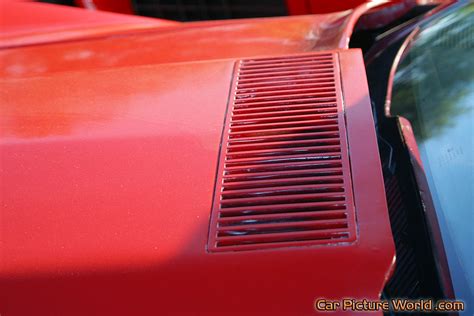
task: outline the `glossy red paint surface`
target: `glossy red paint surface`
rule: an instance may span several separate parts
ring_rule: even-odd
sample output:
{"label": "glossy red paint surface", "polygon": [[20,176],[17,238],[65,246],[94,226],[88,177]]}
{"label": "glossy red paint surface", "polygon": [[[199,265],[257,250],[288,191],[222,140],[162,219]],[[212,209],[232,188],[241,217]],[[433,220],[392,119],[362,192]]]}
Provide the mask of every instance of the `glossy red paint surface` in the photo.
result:
{"label": "glossy red paint surface", "polygon": [[[8,49],[0,50],[0,77],[19,77],[41,75],[57,72],[151,64],[233,58],[240,58],[271,54],[288,54],[348,47],[350,35],[359,17],[365,12],[378,4],[372,3],[360,7],[355,10],[338,13],[296,17],[270,18],[186,23],[164,22],[158,21],[157,28],[150,24],[148,30],[139,31],[124,22],[122,32],[120,36],[113,32],[96,33],[99,28],[83,29],[75,33],[62,31],[50,32],[41,37],[21,36],[0,40],[0,45]],[[22,30],[23,24],[11,26],[11,34],[15,34],[17,29]],[[53,42],[64,41],[53,45],[35,45],[40,41]],[[74,8],[92,16],[99,13]],[[54,10],[48,10],[49,14],[55,14]],[[151,19],[145,19],[143,23],[148,23]],[[135,19],[142,19],[137,17],[129,17]]]}
{"label": "glossy red paint surface", "polygon": [[252,251],[213,253],[207,251],[210,218],[222,132],[236,61],[247,56],[296,54],[314,50],[344,48],[356,18],[345,13],[339,15],[218,22],[193,23],[179,30],[174,28],[131,33],[129,29],[120,37],[105,34],[85,40],[91,33],[87,31],[69,41],[52,43],[28,42],[1,51],[0,98],[1,212],[0,313],[8,315],[128,315],[132,314],[197,315],[313,315],[313,301],[319,297],[334,298],[349,297],[377,299],[392,269],[394,254],[363,61],[359,50],[330,50],[337,55],[337,66],[341,75],[338,92],[344,104],[357,225],[357,242],[330,246],[292,247]]}
{"label": "glossy red paint surface", "polygon": [[377,298],[391,270],[394,252],[386,208],[366,85],[360,76],[364,66],[359,52],[339,52],[352,168],[355,204],[357,208],[358,238],[355,244],[324,247],[300,247],[271,250],[212,254],[206,251],[210,214],[220,140],[234,60],[119,68],[115,69],[52,74],[46,78],[41,76],[7,80],[2,83],[2,215],[3,225],[1,286],[5,300],[1,308],[6,314],[27,315],[34,311],[38,316],[53,311],[60,314],[105,313],[123,314],[164,312],[180,315],[196,313],[209,315],[234,314],[313,314],[313,301],[319,296],[337,298],[346,297]]}
{"label": "glossy red paint surface", "polygon": [[3,221],[14,224],[3,227],[3,273],[38,273],[96,269],[113,268],[121,263],[143,265],[163,262],[189,242],[192,236],[205,228],[205,215],[214,181],[215,165],[223,118],[233,64],[228,62],[220,62],[123,68],[107,71],[58,74],[47,78],[38,77],[2,82],[2,181],[8,185],[2,188],[3,198]]}
{"label": "glossy red paint surface", "polygon": [[[190,23],[184,26],[131,34],[118,37],[97,38],[86,41],[76,41],[52,45],[46,45],[15,48],[0,51],[0,58],[5,61],[2,65],[1,76],[30,76],[45,73],[101,68],[110,68],[137,65],[204,60],[253,56],[268,54],[286,54],[338,47],[341,40],[341,29],[349,14],[337,14],[339,15],[308,17],[297,17],[234,21]],[[20,69],[11,69],[12,65],[19,65]]]}
{"label": "glossy red paint surface", "polygon": [[65,40],[88,38],[92,36],[101,36],[145,29],[179,25],[179,22],[103,12],[93,12],[78,8],[28,1],[0,0],[0,47],[28,45]]}

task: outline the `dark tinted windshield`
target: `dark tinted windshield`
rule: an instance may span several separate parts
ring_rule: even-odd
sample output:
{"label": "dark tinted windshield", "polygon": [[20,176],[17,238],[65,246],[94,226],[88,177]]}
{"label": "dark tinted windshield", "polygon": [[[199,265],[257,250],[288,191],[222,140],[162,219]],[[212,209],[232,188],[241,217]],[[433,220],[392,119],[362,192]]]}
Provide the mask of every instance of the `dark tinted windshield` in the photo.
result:
{"label": "dark tinted windshield", "polygon": [[474,315],[474,204],[474,58],[474,4],[465,4],[464,6],[445,13],[422,27],[396,73],[392,94],[391,114],[406,117],[411,122],[420,151],[421,158],[425,169],[440,225],[456,296],[465,301],[468,309],[464,314]]}

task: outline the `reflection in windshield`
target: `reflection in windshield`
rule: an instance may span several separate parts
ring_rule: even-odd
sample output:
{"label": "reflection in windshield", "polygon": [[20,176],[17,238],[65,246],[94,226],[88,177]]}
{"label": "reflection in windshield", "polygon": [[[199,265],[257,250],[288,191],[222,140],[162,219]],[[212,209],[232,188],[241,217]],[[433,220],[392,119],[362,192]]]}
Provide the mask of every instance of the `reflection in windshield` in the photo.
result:
{"label": "reflection in windshield", "polygon": [[456,296],[466,302],[467,309],[463,314],[470,315],[474,314],[474,144],[474,4],[469,4],[440,16],[422,28],[396,73],[392,93],[391,114],[405,117],[411,122],[420,151],[441,228]]}

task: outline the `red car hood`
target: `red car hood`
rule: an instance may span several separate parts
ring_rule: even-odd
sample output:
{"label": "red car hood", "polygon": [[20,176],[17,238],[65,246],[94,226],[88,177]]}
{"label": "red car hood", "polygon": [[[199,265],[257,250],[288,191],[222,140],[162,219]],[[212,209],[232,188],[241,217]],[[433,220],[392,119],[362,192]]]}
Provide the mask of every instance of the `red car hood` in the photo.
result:
{"label": "red car hood", "polygon": [[133,67],[94,72],[64,73],[46,78],[31,78],[3,83],[6,92],[1,99],[9,106],[3,109],[2,130],[3,183],[4,221],[17,224],[4,227],[4,271],[23,272],[72,269],[81,266],[87,270],[123,263],[147,264],[166,254],[161,260],[166,260],[190,241],[193,235],[207,226],[211,197],[215,180],[216,165],[233,64],[221,62]]}
{"label": "red car hood", "polygon": [[[0,278],[3,300],[0,310],[8,314],[114,314],[239,315],[243,314],[312,315],[314,299],[351,297],[377,299],[391,271],[394,255],[364,70],[360,52],[351,50],[330,50],[321,55],[299,55],[310,48],[306,39],[297,40],[295,33],[308,35],[314,28],[308,26],[313,17],[291,18],[271,38],[268,33],[248,35],[248,46],[238,47],[247,39],[239,37],[236,44],[214,44],[217,51],[195,47],[188,62],[179,47],[193,44],[176,41],[166,52],[157,49],[165,49],[172,36],[152,33],[91,40],[9,48],[0,53],[7,62],[2,64],[1,167],[2,232]],[[234,146],[226,140],[235,123],[234,109],[239,107],[239,82],[257,84],[250,100],[260,105],[258,80],[268,75],[265,64],[277,62],[286,65],[288,59],[301,70],[288,70],[299,82],[314,74],[304,66],[318,57],[333,69],[335,123],[342,162],[332,163],[342,174],[343,187],[337,195],[344,207],[336,230],[302,238],[300,232],[285,232],[285,243],[259,248],[259,242],[241,238],[242,248],[218,248],[228,242],[229,236],[221,238],[222,178]],[[298,95],[277,92],[276,101],[262,93],[271,106],[281,98],[293,98],[301,126],[306,126],[311,104],[304,100],[314,97],[307,89],[314,77],[297,89]],[[287,21],[282,19],[227,24],[232,31]],[[263,123],[277,126],[295,118],[276,118],[264,111]],[[202,34],[218,33],[222,25],[203,24]],[[280,30],[287,30],[291,39],[286,43]],[[283,135],[287,148],[295,141]],[[236,55],[259,56],[244,60]],[[324,226],[334,222],[323,217]],[[255,60],[257,66],[242,66]],[[273,55],[268,60],[259,55]]]}

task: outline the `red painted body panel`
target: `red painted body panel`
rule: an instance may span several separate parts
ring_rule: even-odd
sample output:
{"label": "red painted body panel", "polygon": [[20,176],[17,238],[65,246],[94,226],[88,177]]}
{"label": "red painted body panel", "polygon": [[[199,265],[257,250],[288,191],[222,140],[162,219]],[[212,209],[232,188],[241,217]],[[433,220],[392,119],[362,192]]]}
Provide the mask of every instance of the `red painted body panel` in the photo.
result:
{"label": "red painted body panel", "polygon": [[372,122],[367,124],[370,111],[366,82],[359,77],[363,70],[360,53],[342,51],[339,55],[344,93],[358,227],[357,243],[323,247],[301,247],[233,253],[207,253],[206,248],[219,145],[233,67],[233,60],[224,61],[129,67],[107,70],[53,74],[49,78],[39,77],[8,80],[2,84],[2,98],[9,107],[2,109],[2,182],[2,209],[3,231],[1,282],[6,302],[2,309],[7,313],[30,315],[32,305],[36,314],[45,314],[53,310],[60,314],[105,313],[121,314],[163,312],[177,314],[235,315],[248,314],[309,315],[313,313],[313,301],[318,297],[340,298],[344,297],[377,298],[391,270],[394,249],[389,226]]}
{"label": "red painted body panel", "polygon": [[5,61],[0,66],[0,76],[9,77],[17,77],[41,75],[56,72],[71,71],[100,68],[108,68],[138,65],[230,58],[239,58],[270,54],[286,54],[347,47],[352,29],[358,16],[369,8],[364,7],[352,14],[348,12],[335,14],[298,17],[274,18],[207,22],[185,23],[175,26],[125,34],[121,36],[102,36],[85,40],[70,41],[54,45],[40,45],[15,47],[0,51],[0,58]]}
{"label": "red painted body panel", "polygon": [[26,1],[0,0],[0,47],[37,44],[47,42],[86,38],[93,36],[99,36],[107,34],[114,34],[145,29],[179,25],[178,22],[173,21],[102,12],[93,12],[78,8]]}
{"label": "red painted body panel", "polygon": [[[1,219],[0,312],[9,315],[128,315],[132,314],[199,315],[313,315],[313,302],[317,297],[336,298],[349,297],[377,299],[393,267],[394,249],[389,223],[364,68],[360,51],[344,50],[357,17],[344,14],[242,21],[193,23],[182,27],[163,28],[132,34],[129,29],[120,37],[105,34],[85,40],[92,34],[89,30],[65,43],[56,38],[50,43],[12,41],[20,45],[2,50],[0,139]],[[344,104],[357,225],[357,239],[355,243],[329,246],[293,247],[252,251],[209,253],[206,248],[220,145],[235,63],[244,56],[295,54],[319,49],[335,49],[341,77],[339,93]]]}
{"label": "red painted body panel", "polygon": [[[196,242],[192,237],[197,235],[207,236],[206,215],[214,183],[218,146],[233,65],[233,62],[220,62],[123,68],[100,72],[67,73],[45,78],[38,77],[4,82],[2,86],[2,182],[10,185],[3,187],[3,221],[14,224],[3,228],[3,272],[8,274],[27,273],[38,273],[111,268],[121,264],[144,265],[166,261],[186,244]],[[183,95],[182,87],[187,87]]]}

